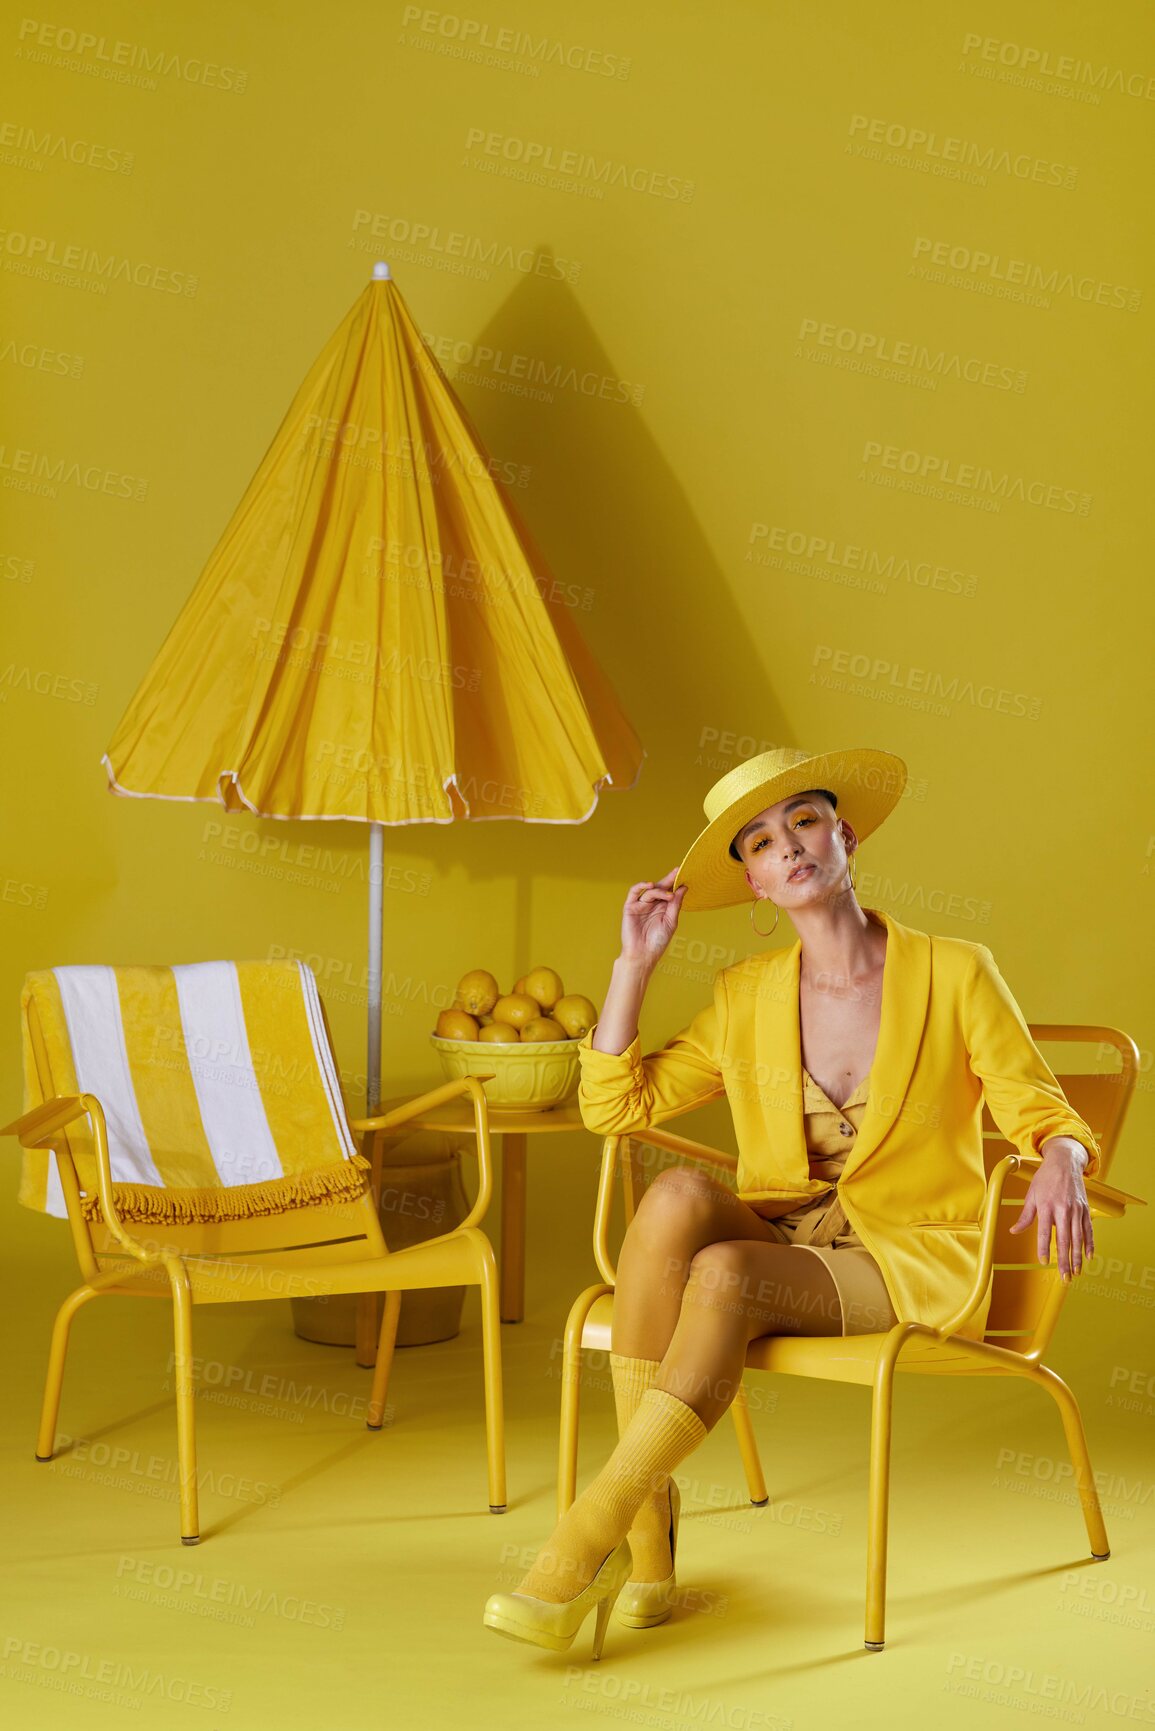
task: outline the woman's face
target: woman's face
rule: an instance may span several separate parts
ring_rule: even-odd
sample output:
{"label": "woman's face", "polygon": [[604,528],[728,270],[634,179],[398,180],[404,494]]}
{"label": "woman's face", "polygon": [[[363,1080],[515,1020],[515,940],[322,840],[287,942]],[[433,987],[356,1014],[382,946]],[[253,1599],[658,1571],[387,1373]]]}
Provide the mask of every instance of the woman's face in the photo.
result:
{"label": "woman's face", "polygon": [[752,891],[790,909],[827,899],[846,889],[847,859],[858,843],[851,825],[837,815],[824,796],[793,796],[763,810],[753,819],[738,847],[745,865],[745,874]]}

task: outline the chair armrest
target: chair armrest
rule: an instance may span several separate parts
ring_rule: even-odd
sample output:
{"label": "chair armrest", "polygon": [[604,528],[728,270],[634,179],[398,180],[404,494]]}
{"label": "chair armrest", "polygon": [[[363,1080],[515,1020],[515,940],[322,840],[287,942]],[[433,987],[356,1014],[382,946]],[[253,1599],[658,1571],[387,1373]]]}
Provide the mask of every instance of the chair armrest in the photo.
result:
{"label": "chair armrest", "polygon": [[959,1309],[933,1332],[939,1337],[946,1338],[954,1334],[976,1311],[986,1295],[992,1276],[995,1243],[1002,1193],[1006,1178],[1022,1158],[1017,1153],[1010,1153],[998,1162],[989,1176],[980,1219],[981,1228],[978,1266],[972,1286]]}
{"label": "chair armrest", "polygon": [[59,1132],[79,1117],[88,1116],[92,1126],[97,1168],[97,1188],[104,1222],[125,1251],[140,1262],[154,1262],[159,1258],[136,1241],[124,1227],[112,1199],[112,1182],[106,1122],[101,1104],[95,1095],[86,1093],[76,1096],[58,1096],[42,1103],[0,1130],[0,1135],[16,1134],[24,1147],[54,1149]]}
{"label": "chair armrest", "polygon": [[698,1160],[736,1173],[737,1157],[666,1131],[651,1128],[640,1131],[612,1134],[604,1138],[593,1231],[593,1249],[596,1264],[603,1279],[611,1286],[616,1286],[616,1265],[609,1251],[609,1226],[613,1199],[614,1181],[619,1147],[623,1141],[641,1141],[670,1151],[685,1159]]}
{"label": "chair armrest", "polygon": [[717,1166],[736,1174],[738,1162],[737,1156],[664,1130],[652,1128],[641,1131],[621,1133],[627,1139],[646,1143],[668,1150],[684,1157]]}
{"label": "chair armrest", "polygon": [[470,1077],[456,1078],[416,1096],[387,1112],[362,1119],[349,1120],[351,1128],[358,1131],[390,1128],[395,1124],[405,1121],[423,1111],[434,1108],[465,1090],[471,1082],[481,1082],[493,1079],[496,1073],[492,1072]]}
{"label": "chair armrest", "polygon": [[375,1133],[399,1127],[411,1119],[461,1094],[468,1093],[473,1101],[478,1163],[478,1192],[469,1214],[452,1229],[455,1234],[480,1223],[491,1203],[493,1187],[492,1162],[486,1098],[482,1082],[492,1079],[496,1072],[455,1079],[424,1093],[385,1113],[349,1122],[354,1131],[373,1135],[370,1180],[375,1200],[379,1197],[381,1169],[381,1141]]}
{"label": "chair armrest", "polygon": [[[1146,1200],[1107,1184],[1094,1175],[1083,1179],[1091,1213],[1119,1217],[1123,1215],[1128,1204],[1147,1205]],[[1043,1155],[1016,1153],[1013,1157],[1012,1165],[1031,1168],[1030,1177],[1043,1163]]]}
{"label": "chair armrest", "polygon": [[23,1146],[28,1148],[51,1147],[54,1134],[78,1116],[84,1115],[85,1109],[80,1096],[58,1096],[43,1102],[0,1130],[0,1135],[16,1135]]}
{"label": "chair armrest", "polygon": [[[978,1266],[972,1286],[958,1311],[934,1331],[942,1339],[954,1334],[978,1308],[986,1294],[992,1275],[996,1235],[1005,1184],[1008,1177],[1023,1167],[1040,1167],[1043,1162],[1043,1156],[1027,1155],[1015,1151],[1000,1159],[989,1176],[980,1222],[981,1229]],[[1092,1177],[1084,1180],[1090,1205],[1093,1191],[1100,1207],[1091,1206],[1091,1211],[1117,1216],[1124,1212],[1127,1202],[1145,1203]]]}

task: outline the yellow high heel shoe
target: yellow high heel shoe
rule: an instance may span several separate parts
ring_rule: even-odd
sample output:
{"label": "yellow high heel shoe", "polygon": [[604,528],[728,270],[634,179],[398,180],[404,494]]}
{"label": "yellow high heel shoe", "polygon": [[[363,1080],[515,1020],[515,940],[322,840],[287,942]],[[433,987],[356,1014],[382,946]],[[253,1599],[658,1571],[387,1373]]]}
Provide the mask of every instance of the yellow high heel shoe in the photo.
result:
{"label": "yellow high heel shoe", "polygon": [[483,1616],[484,1626],[508,1637],[531,1642],[555,1651],[564,1651],[569,1648],[590,1609],[598,1607],[591,1658],[600,1659],[606,1630],[614,1603],[630,1573],[632,1558],[627,1538],[623,1538],[582,1591],[572,1599],[558,1603],[515,1592],[497,1592],[489,1596]]}
{"label": "yellow high heel shoe", "polygon": [[669,1481],[669,1497],[670,1509],[669,1526],[671,1561],[671,1570],[668,1576],[657,1582],[626,1582],[617,1600],[617,1620],[628,1627],[643,1628],[655,1626],[669,1619],[673,1608],[675,1589],[674,1565],[680,1509],[680,1489],[671,1474]]}

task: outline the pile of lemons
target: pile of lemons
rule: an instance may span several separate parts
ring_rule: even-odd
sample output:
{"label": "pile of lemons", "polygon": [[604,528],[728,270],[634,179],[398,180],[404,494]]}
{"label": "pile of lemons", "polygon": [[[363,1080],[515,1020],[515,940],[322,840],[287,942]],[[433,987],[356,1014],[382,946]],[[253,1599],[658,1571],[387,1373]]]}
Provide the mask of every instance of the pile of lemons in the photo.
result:
{"label": "pile of lemons", "polygon": [[496,978],[487,970],[475,969],[462,976],[456,988],[453,1008],[439,1012],[435,1032],[437,1037],[460,1040],[530,1043],[581,1039],[597,1021],[598,1009],[588,997],[565,993],[561,977],[549,967],[536,967],[516,981],[512,993],[502,994]]}

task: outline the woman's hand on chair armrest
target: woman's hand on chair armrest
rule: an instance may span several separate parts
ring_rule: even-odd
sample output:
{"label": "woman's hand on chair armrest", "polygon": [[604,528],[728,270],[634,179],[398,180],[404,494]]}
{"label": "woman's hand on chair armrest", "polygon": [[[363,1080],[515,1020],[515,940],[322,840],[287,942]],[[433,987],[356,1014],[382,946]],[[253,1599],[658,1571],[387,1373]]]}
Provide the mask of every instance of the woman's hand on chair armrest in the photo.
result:
{"label": "woman's hand on chair armrest", "polygon": [[1070,1136],[1050,1137],[1042,1146],[1042,1162],[1030,1182],[1021,1214],[1010,1229],[1013,1234],[1025,1229],[1037,1220],[1037,1253],[1040,1264],[1049,1264],[1052,1227],[1056,1236],[1058,1269],[1065,1283],[1081,1271],[1083,1257],[1094,1255],[1094,1233],[1082,1173],[1089,1157],[1083,1146]]}

